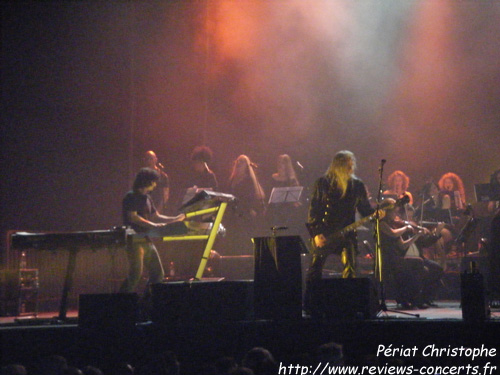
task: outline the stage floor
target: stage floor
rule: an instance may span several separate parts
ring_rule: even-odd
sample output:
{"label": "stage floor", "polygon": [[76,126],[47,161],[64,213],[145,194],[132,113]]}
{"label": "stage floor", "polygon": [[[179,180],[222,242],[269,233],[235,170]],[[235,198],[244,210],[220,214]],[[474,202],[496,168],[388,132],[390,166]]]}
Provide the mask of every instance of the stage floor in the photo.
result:
{"label": "stage floor", "polygon": [[[426,309],[404,310],[397,310],[397,304],[392,299],[386,302],[387,311],[379,311],[377,319],[401,319],[424,320],[437,320],[462,321],[462,311],[459,300],[444,300],[436,301],[437,307],[431,307]],[[4,317],[0,317],[0,329],[4,327],[27,326],[46,325],[51,324],[70,325],[74,325],[78,324],[78,310],[71,310],[66,313],[67,321],[58,321],[58,311],[41,312],[36,315],[28,315]],[[500,321],[500,308],[495,308],[491,310],[490,321]],[[308,318],[303,319],[308,321]]]}
{"label": "stage floor", "polygon": [[[456,300],[437,300],[438,307],[420,310],[392,311],[397,307],[393,300],[387,300],[388,311],[379,313],[376,319],[338,320],[316,320],[309,318],[284,321],[276,320],[215,321],[208,319],[178,323],[159,324],[151,322],[140,322],[131,329],[114,323],[112,328],[104,326],[88,328],[78,326],[78,310],[69,310],[65,322],[57,321],[58,311],[42,312],[36,316],[0,317],[0,365],[14,362],[29,363],[38,357],[51,354],[60,354],[80,365],[94,363],[102,367],[121,361],[127,361],[140,365],[166,350],[175,352],[186,370],[183,374],[200,374],[199,369],[207,363],[223,356],[230,356],[240,360],[245,351],[258,346],[269,349],[280,362],[293,363],[301,358],[302,353],[311,353],[322,344],[332,342],[342,343],[347,358],[354,363],[360,363],[373,357],[381,345],[402,348],[416,347],[420,350],[431,345],[443,348],[462,346],[470,348],[497,348],[500,341],[500,309],[493,309],[491,317],[484,322],[467,322],[463,320],[460,302]],[[500,356],[483,358],[484,362],[498,363]],[[445,357],[436,359],[436,363],[443,361]],[[419,315],[408,315],[401,312]]]}

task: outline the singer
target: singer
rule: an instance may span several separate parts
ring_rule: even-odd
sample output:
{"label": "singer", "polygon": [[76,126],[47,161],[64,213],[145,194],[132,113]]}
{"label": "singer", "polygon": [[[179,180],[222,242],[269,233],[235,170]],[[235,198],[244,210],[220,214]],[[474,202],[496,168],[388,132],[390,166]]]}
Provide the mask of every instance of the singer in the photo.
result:
{"label": "singer", "polygon": [[155,205],[156,209],[158,213],[162,214],[166,212],[167,204],[169,197],[170,188],[169,183],[169,178],[167,174],[164,170],[163,165],[159,161],[155,152],[150,150],[144,153],[143,160],[143,167],[149,168],[155,170],[159,175],[159,179],[157,183],[157,188],[151,192],[151,196]]}
{"label": "singer", "polygon": [[241,154],[234,161],[228,184],[229,193],[233,194],[238,200],[227,213],[225,224],[227,229],[225,241],[225,245],[230,247],[232,252],[241,255],[253,254],[253,249],[252,238],[262,234],[263,225],[262,220],[265,214],[265,194],[258,177],[252,162],[248,156]]}
{"label": "singer", "polygon": [[363,216],[367,216],[375,212],[369,202],[366,188],[363,182],[353,174],[356,168],[356,159],[352,152],[346,150],[336,153],[326,173],[316,181],[310,203],[308,221],[307,225],[312,239],[312,261],[306,276],[306,288],[304,306],[306,312],[311,310],[311,301],[312,295],[311,288],[321,279],[323,266],[329,254],[340,254],[344,268],[342,278],[351,278],[355,277],[357,249],[357,240],[355,232],[350,232],[340,238],[330,242],[331,235],[337,233],[350,224],[354,223],[356,210]]}

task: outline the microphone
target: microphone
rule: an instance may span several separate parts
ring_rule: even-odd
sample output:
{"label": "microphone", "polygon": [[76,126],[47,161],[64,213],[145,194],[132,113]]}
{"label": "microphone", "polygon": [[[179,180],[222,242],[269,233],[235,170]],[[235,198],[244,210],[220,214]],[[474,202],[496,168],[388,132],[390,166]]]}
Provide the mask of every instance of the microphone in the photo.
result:
{"label": "microphone", "polygon": [[296,161],[296,163],[300,169],[301,168],[303,171],[304,167],[299,161]]}
{"label": "microphone", "polygon": [[385,162],[386,164],[386,159],[382,159],[381,162],[379,169],[379,172],[382,173]]}
{"label": "microphone", "polygon": [[165,168],[161,162],[157,162],[157,164],[161,169],[165,169]]}

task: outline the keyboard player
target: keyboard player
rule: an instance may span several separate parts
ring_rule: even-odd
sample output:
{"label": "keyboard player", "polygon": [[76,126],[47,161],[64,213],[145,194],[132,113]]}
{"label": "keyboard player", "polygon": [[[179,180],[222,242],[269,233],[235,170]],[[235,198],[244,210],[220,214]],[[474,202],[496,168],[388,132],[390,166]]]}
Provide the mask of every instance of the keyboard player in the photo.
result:
{"label": "keyboard player", "polygon": [[[172,217],[159,214],[156,209],[150,194],[156,187],[160,177],[157,171],[150,168],[141,168],[135,178],[132,189],[125,196],[122,202],[122,209],[124,225],[129,226],[139,234],[144,234],[164,227],[171,223],[183,221],[186,215],[182,214]],[[147,268],[149,276],[148,285],[162,282],[164,278],[164,272],[158,252],[151,239],[145,236],[143,241],[129,241],[126,248],[129,265],[129,269],[128,276],[121,285],[120,292],[134,292],[141,278],[144,268]]]}

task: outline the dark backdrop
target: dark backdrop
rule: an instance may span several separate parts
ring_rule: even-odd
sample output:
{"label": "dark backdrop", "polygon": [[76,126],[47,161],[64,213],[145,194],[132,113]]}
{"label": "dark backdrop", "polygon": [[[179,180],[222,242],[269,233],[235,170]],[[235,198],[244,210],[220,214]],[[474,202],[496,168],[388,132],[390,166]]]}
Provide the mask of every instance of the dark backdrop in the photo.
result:
{"label": "dark backdrop", "polygon": [[174,194],[170,210],[174,214],[192,147],[204,143],[214,149],[213,167],[224,187],[233,161],[240,153],[248,154],[259,166],[258,172],[268,193],[277,155],[287,152],[306,168],[298,175],[307,188],[326,170],[332,155],[340,149],[350,149],[358,156],[358,173],[375,195],[380,159],[386,159],[385,176],[396,169],[402,169],[412,178],[410,190],[417,193],[425,181],[451,171],[463,176],[469,202],[474,202],[473,183],[488,182],[490,173],[499,168],[500,110],[500,4],[495,2],[441,1],[374,2],[364,1],[220,1],[76,2],[2,2],[2,90],[1,233],[11,230],[81,230],[104,229],[121,224],[121,198],[129,188],[143,151],[154,149],[170,175]]}

